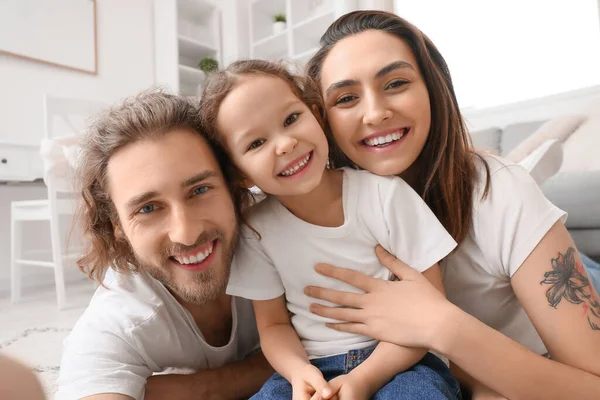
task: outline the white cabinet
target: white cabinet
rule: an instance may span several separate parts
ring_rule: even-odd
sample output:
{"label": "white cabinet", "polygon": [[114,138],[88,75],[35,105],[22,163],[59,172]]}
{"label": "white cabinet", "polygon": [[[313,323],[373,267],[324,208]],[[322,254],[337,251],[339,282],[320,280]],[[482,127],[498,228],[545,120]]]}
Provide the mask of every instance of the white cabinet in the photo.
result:
{"label": "white cabinet", "polygon": [[195,96],[199,94],[205,78],[204,72],[200,70],[199,63],[204,57],[209,57],[217,61],[222,68],[221,33],[221,12],[218,0],[154,0],[155,67],[156,85],[168,86],[174,92],[189,96]]}
{"label": "white cabinet", "polygon": [[[249,17],[251,57],[256,58],[275,60],[284,59],[291,60],[301,68],[319,48],[319,39],[336,17],[335,0],[252,0],[250,4]],[[273,27],[275,14],[285,14],[287,27],[283,32],[275,33]]]}
{"label": "white cabinet", "polygon": [[35,146],[4,143],[0,143],[0,182],[23,181],[31,181],[42,178],[43,174],[43,168],[39,151],[39,147]]}

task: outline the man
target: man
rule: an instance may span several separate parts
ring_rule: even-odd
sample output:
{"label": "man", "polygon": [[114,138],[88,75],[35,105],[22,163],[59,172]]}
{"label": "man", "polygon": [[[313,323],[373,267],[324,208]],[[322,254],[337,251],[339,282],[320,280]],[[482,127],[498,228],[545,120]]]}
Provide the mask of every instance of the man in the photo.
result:
{"label": "man", "polygon": [[225,295],[231,260],[238,233],[237,227],[239,212],[246,200],[230,188],[224,175],[225,159],[201,132],[197,107],[184,98],[157,92],[148,92],[127,101],[99,118],[83,139],[80,166],[77,174],[83,199],[78,217],[89,246],[77,265],[93,278],[103,283],[66,341],[58,384],[58,399],[120,400],[125,399],[228,399],[247,398],[257,391],[273,372],[257,347],[259,342],[251,304],[246,300]]}

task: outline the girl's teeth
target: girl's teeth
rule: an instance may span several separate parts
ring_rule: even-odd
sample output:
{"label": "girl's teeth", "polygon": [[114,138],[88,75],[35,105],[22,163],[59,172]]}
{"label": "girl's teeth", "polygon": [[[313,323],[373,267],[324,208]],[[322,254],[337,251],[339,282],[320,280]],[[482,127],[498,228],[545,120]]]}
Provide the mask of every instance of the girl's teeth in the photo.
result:
{"label": "girl's teeth", "polygon": [[290,168],[287,170],[281,173],[281,175],[285,176],[289,176],[293,174],[299,170],[306,165],[311,156],[310,152],[302,161],[295,166]]}
{"label": "girl's teeth", "polygon": [[403,130],[403,131],[395,133],[368,139],[363,142],[369,146],[374,146],[391,143],[392,142],[398,140],[404,136],[405,130]]}

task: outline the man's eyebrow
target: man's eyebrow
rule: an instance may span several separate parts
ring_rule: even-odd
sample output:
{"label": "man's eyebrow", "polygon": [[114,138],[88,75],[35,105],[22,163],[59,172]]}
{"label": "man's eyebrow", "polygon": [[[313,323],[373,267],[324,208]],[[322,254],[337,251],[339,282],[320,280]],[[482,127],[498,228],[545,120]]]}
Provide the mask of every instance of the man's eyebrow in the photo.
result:
{"label": "man's eyebrow", "polygon": [[211,178],[218,177],[219,174],[216,171],[212,170],[206,170],[188,179],[181,184],[182,188],[185,188],[193,185],[208,179]]}
{"label": "man's eyebrow", "polygon": [[[186,180],[182,183],[181,187],[184,188],[188,187],[203,181],[210,178],[217,177],[218,173],[213,170],[206,170]],[[159,192],[155,191],[149,191],[131,198],[126,204],[126,208],[132,208],[144,203],[153,198],[159,196]]]}
{"label": "man's eyebrow", "polygon": [[126,208],[132,208],[146,202],[152,198],[158,196],[158,192],[154,191],[150,191],[134,197],[129,200],[126,204]]}
{"label": "man's eyebrow", "polygon": [[[387,65],[377,72],[375,76],[376,79],[386,75],[387,74],[392,71],[405,68],[410,69],[414,71],[413,67],[409,62],[399,60],[391,63]],[[352,79],[340,80],[342,81],[335,82],[328,87],[326,91],[326,97],[328,97],[332,91],[342,88],[360,84],[357,80]]]}

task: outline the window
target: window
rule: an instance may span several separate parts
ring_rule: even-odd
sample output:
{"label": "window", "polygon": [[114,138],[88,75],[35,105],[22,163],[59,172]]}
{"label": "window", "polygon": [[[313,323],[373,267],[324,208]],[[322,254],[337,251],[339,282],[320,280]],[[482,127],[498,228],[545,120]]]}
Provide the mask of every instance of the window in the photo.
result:
{"label": "window", "polygon": [[598,5],[600,0],[510,0],[496,1],[464,0],[395,0],[395,12],[421,29],[436,45],[448,63],[461,108],[482,108],[550,95],[600,84],[600,27]]}

